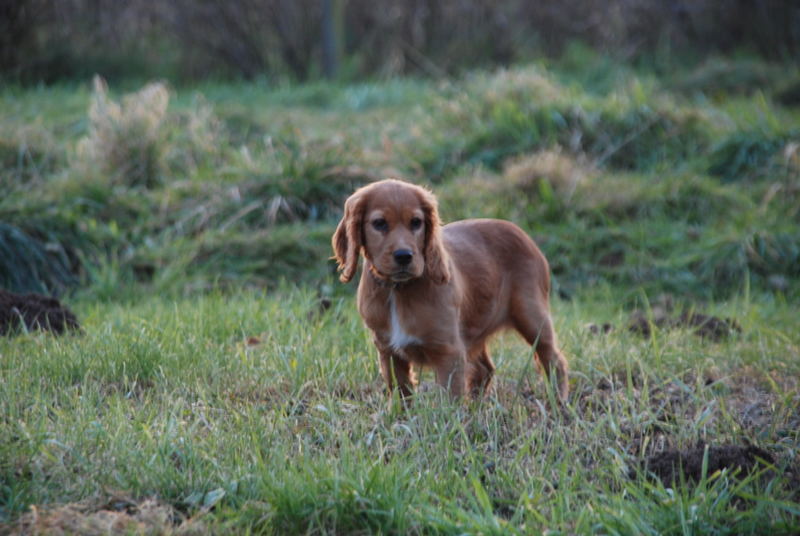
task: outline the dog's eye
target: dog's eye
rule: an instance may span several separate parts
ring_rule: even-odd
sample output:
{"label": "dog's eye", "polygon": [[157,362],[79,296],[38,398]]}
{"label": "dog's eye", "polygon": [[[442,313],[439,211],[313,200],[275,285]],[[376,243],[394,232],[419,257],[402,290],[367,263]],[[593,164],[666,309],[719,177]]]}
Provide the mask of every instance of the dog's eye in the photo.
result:
{"label": "dog's eye", "polygon": [[388,224],[386,220],[382,218],[377,218],[379,219],[376,219],[371,222],[374,229],[383,232],[388,230]]}
{"label": "dog's eye", "polygon": [[410,222],[410,226],[411,230],[418,230],[422,225],[422,219],[421,219],[417,217],[413,217]]}

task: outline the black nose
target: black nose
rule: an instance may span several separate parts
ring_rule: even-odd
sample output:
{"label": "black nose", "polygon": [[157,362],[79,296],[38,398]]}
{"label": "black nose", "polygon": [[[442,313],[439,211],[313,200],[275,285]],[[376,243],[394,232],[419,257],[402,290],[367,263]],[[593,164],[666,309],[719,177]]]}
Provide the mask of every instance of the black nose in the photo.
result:
{"label": "black nose", "polygon": [[393,255],[396,263],[400,266],[406,266],[411,263],[413,254],[410,250],[404,249],[400,249],[395,251]]}

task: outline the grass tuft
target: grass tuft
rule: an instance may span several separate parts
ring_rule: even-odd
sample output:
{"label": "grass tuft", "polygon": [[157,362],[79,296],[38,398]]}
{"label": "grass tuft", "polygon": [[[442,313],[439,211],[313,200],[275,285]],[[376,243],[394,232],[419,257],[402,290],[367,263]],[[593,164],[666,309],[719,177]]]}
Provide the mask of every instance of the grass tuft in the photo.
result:
{"label": "grass tuft", "polygon": [[164,136],[162,128],[169,100],[169,92],[164,84],[158,82],[149,84],[136,93],[125,96],[120,104],[109,98],[107,83],[97,75],[93,81],[93,93],[89,113],[89,133],[77,144],[77,157],[90,173],[95,168],[97,173],[107,175],[109,180],[129,186],[153,187],[161,182]]}
{"label": "grass tuft", "polygon": [[57,243],[46,243],[31,236],[16,227],[0,223],[0,288],[15,289],[19,292],[33,292],[58,295],[78,282],[71,270],[71,263],[62,247]]}

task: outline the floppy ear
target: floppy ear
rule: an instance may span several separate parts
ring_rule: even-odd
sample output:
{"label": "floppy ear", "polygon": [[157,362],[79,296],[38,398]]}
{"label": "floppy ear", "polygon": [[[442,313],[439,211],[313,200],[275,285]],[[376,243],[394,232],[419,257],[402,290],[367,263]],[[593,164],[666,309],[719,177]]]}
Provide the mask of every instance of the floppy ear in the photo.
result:
{"label": "floppy ear", "polygon": [[362,247],[362,233],[361,229],[365,207],[365,195],[358,191],[346,199],[344,213],[332,238],[332,244],[335,258],[338,264],[338,270],[341,271],[340,280],[345,283],[349,282],[354,276],[358,266],[358,260]]}
{"label": "floppy ear", "polygon": [[418,193],[425,216],[425,247],[424,251],[425,267],[428,277],[438,284],[448,283],[451,277],[447,254],[444,249],[441,238],[441,224],[438,213],[438,204],[434,195],[426,190],[420,188]]}

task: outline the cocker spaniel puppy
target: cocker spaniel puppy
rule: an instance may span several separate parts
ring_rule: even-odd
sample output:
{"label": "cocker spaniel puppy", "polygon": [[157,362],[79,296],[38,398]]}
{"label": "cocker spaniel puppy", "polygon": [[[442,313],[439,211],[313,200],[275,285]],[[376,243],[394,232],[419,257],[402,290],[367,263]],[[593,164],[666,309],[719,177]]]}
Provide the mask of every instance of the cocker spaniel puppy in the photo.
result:
{"label": "cocker spaniel puppy", "polygon": [[415,383],[413,365],[434,368],[437,382],[456,397],[468,392],[474,396],[489,389],[495,367],[487,349],[487,342],[492,334],[503,328],[515,328],[535,350],[536,360],[545,373],[555,372],[559,398],[564,402],[568,394],[568,363],[558,348],[549,310],[549,268],[545,257],[532,240],[517,225],[503,220],[473,219],[440,225],[435,195],[425,189],[403,181],[389,179],[373,183],[357,190],[345,203],[344,214],[331,240],[343,282],[349,282],[356,273],[360,255],[365,259],[357,295],[358,309],[366,325],[371,331],[380,356],[380,370],[390,390],[396,385],[404,398],[412,394]]}

